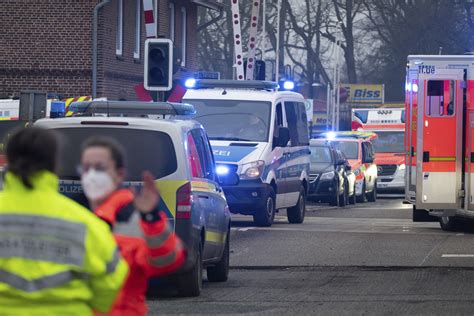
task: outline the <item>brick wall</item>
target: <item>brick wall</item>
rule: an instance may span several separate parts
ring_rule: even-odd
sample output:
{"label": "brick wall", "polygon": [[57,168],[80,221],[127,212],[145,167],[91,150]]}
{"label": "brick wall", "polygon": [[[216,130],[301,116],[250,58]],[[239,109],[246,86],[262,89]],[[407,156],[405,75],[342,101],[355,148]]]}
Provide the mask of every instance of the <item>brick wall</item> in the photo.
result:
{"label": "brick wall", "polygon": [[[57,93],[68,96],[90,95],[92,91],[92,23],[94,6],[101,0],[0,0],[0,11],[3,15],[0,19],[0,95],[18,95],[23,90],[38,90]],[[120,57],[116,55],[117,0],[113,0],[101,9],[99,16],[98,51],[98,69],[97,96],[118,99],[135,100],[134,86],[142,83],[143,79],[144,42],[146,38],[143,16],[143,10],[141,6],[141,47],[139,60],[134,58],[135,36],[136,0],[124,0],[123,39],[123,53]],[[195,70],[197,66],[197,7],[188,0],[176,0],[175,45],[181,47],[181,7],[187,7],[187,52],[186,69]],[[169,37],[169,0],[158,0],[158,34]]]}
{"label": "brick wall", "polygon": [[0,95],[18,95],[20,91],[33,89],[70,95],[90,93],[91,89],[91,43],[92,13],[96,0],[21,0],[1,0],[0,5],[1,16],[0,21]]}

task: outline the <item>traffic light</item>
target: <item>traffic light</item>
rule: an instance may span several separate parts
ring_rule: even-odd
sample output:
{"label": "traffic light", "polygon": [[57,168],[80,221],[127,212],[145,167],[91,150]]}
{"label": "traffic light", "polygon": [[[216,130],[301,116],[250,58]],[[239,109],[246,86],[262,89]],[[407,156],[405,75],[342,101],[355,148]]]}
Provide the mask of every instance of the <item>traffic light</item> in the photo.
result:
{"label": "traffic light", "polygon": [[145,89],[152,91],[168,91],[172,89],[173,63],[173,44],[171,40],[167,39],[147,39],[145,43],[145,54],[144,77],[144,83]]}

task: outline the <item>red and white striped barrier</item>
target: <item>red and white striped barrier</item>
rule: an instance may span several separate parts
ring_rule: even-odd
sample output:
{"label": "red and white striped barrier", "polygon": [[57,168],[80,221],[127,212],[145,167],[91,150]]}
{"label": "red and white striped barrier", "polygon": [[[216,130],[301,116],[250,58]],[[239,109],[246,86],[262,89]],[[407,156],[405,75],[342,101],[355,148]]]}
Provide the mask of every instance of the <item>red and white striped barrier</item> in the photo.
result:
{"label": "red and white striped barrier", "polygon": [[231,2],[232,19],[233,25],[234,40],[235,54],[235,62],[237,78],[239,80],[244,80],[243,54],[242,49],[242,43],[241,28],[240,19],[239,0],[230,0]]}
{"label": "red and white striped barrier", "polygon": [[255,53],[256,51],[256,38],[258,26],[258,20],[260,9],[260,0],[253,0],[252,7],[251,22],[249,30],[248,49],[247,69],[246,74],[246,80],[253,80],[254,78]]}
{"label": "red and white striped barrier", "polygon": [[144,16],[146,31],[146,37],[149,38],[156,38],[157,36],[157,30],[153,7],[153,0],[143,0],[143,4]]}

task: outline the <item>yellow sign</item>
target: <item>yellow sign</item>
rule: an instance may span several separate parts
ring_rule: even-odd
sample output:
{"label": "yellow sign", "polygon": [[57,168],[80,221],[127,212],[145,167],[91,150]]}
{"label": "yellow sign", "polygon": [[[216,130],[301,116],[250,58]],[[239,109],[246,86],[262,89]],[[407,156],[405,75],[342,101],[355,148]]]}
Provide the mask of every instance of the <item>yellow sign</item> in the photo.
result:
{"label": "yellow sign", "polygon": [[348,95],[346,103],[361,103],[380,104],[384,103],[384,84],[341,84],[341,88],[345,89]]}

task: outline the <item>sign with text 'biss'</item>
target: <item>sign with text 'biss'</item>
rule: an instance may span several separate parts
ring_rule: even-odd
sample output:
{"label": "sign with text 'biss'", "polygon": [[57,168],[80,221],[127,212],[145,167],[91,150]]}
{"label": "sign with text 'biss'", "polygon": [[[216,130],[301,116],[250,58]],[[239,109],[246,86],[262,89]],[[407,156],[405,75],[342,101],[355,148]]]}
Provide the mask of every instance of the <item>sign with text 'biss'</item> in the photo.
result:
{"label": "sign with text 'biss'", "polygon": [[341,84],[341,88],[345,89],[348,95],[346,102],[349,103],[357,103],[380,104],[384,103],[384,84]]}

